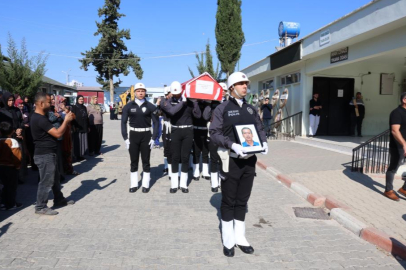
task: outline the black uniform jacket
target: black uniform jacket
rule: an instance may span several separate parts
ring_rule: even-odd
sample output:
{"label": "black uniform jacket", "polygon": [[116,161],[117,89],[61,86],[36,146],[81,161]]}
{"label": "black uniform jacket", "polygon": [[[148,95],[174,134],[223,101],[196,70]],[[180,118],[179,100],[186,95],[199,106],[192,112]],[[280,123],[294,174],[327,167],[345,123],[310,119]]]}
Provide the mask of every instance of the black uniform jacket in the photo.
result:
{"label": "black uniform jacket", "polygon": [[193,102],[189,100],[185,101],[181,101],[174,98],[169,100],[165,100],[163,105],[160,106],[162,110],[169,115],[170,119],[171,125],[179,126],[186,125],[193,125],[192,115],[196,118],[200,118],[202,114],[197,102]]}
{"label": "black uniform jacket", "polygon": [[131,101],[125,105],[122,112],[121,127],[122,135],[125,141],[128,139],[127,126],[128,119],[130,127],[135,128],[151,128],[151,119],[153,123],[153,128],[152,139],[154,140],[158,137],[159,123],[159,117],[158,115],[159,111],[157,107],[146,100],[140,107],[135,101]]}
{"label": "black uniform jacket", "polygon": [[212,141],[220,147],[231,149],[232,143],[238,143],[237,136],[234,130],[234,125],[254,124],[258,130],[259,136],[263,142],[267,141],[263,125],[261,121],[258,113],[255,107],[244,102],[241,108],[234,98],[230,97],[230,99],[217,106],[213,113],[213,119],[209,130]]}

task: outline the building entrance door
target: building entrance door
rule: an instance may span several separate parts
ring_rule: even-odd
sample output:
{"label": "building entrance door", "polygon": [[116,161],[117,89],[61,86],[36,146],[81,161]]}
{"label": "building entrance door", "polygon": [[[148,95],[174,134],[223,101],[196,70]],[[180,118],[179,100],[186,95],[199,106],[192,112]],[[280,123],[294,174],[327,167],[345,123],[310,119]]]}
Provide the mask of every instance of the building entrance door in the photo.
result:
{"label": "building entrance door", "polygon": [[323,135],[346,136],[350,135],[350,116],[349,103],[354,95],[354,79],[350,78],[340,78],[318,77],[313,77],[313,93],[318,92],[322,104],[322,108],[320,118],[320,123],[316,135]]}

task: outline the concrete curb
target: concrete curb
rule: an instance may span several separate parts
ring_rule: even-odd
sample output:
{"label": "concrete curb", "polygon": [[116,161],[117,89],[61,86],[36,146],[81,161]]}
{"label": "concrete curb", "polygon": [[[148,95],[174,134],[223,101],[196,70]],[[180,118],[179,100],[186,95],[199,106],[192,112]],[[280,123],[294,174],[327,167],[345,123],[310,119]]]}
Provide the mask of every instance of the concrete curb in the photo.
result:
{"label": "concrete curb", "polygon": [[257,163],[258,167],[270,173],[278,180],[289,188],[296,192],[300,196],[305,199],[314,206],[319,207],[327,207],[330,211],[330,216],[341,225],[362,239],[378,247],[379,247],[392,254],[406,260],[406,245],[392,237],[372,227],[366,227],[368,226],[345,211],[345,209],[351,209],[347,205],[342,203],[330,196],[325,197],[321,195],[314,193],[303,185],[292,180],[289,176],[279,173],[275,168],[268,166],[262,161],[258,159]]}

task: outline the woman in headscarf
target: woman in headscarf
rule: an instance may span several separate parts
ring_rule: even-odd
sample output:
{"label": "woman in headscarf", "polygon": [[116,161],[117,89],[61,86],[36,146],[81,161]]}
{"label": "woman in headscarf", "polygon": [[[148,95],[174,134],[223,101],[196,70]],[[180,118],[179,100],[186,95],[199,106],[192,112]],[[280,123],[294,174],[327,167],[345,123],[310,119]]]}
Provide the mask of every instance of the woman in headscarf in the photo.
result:
{"label": "woman in headscarf", "polygon": [[90,102],[87,108],[89,119],[90,131],[88,135],[89,148],[90,156],[94,155],[98,155],[102,154],[100,150],[101,149],[103,133],[103,113],[101,109],[100,104],[98,104],[97,96],[92,96]]}
{"label": "woman in headscarf", "polygon": [[[79,175],[79,173],[75,171],[74,170],[72,164],[72,150],[73,146],[72,137],[72,130],[71,125],[70,123],[67,127],[62,140],[62,154],[63,166],[63,170],[66,175]],[[55,111],[64,119],[67,113],[69,113],[70,109],[70,108],[66,106],[66,98],[60,95],[59,95],[55,97]]]}
{"label": "woman in headscarf", "polygon": [[84,98],[81,94],[77,96],[76,104],[72,108],[72,112],[75,114],[76,118],[72,123],[74,128],[73,138],[74,142],[74,154],[77,160],[81,161],[85,159],[84,156],[88,149],[88,139],[87,134],[89,131],[89,120],[88,116],[87,109],[84,105]]}
{"label": "woman in headscarf", "polygon": [[10,123],[15,131],[15,136],[18,138],[22,139],[22,115],[19,109],[15,107],[14,108],[15,98],[11,93],[7,92],[3,94],[2,98],[3,108],[0,109],[0,122],[1,122],[5,121]]}

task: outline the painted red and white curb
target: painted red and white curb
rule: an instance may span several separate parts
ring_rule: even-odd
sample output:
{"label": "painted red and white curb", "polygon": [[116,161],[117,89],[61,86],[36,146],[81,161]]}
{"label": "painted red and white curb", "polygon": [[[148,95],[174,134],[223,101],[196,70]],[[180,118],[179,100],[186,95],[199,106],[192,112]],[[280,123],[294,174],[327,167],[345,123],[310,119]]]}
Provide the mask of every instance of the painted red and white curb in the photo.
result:
{"label": "painted red and white curb", "polygon": [[329,196],[326,197],[313,192],[301,184],[295,181],[288,176],[280,173],[274,168],[270,166],[258,159],[257,164],[258,167],[268,172],[283,184],[294,191],[300,196],[316,207],[324,207],[330,210],[330,216],[341,225],[362,239],[394,255],[406,260],[406,244],[399,241],[394,237],[390,236],[383,232],[368,226],[345,211],[351,208],[345,204],[340,202],[334,198]]}

